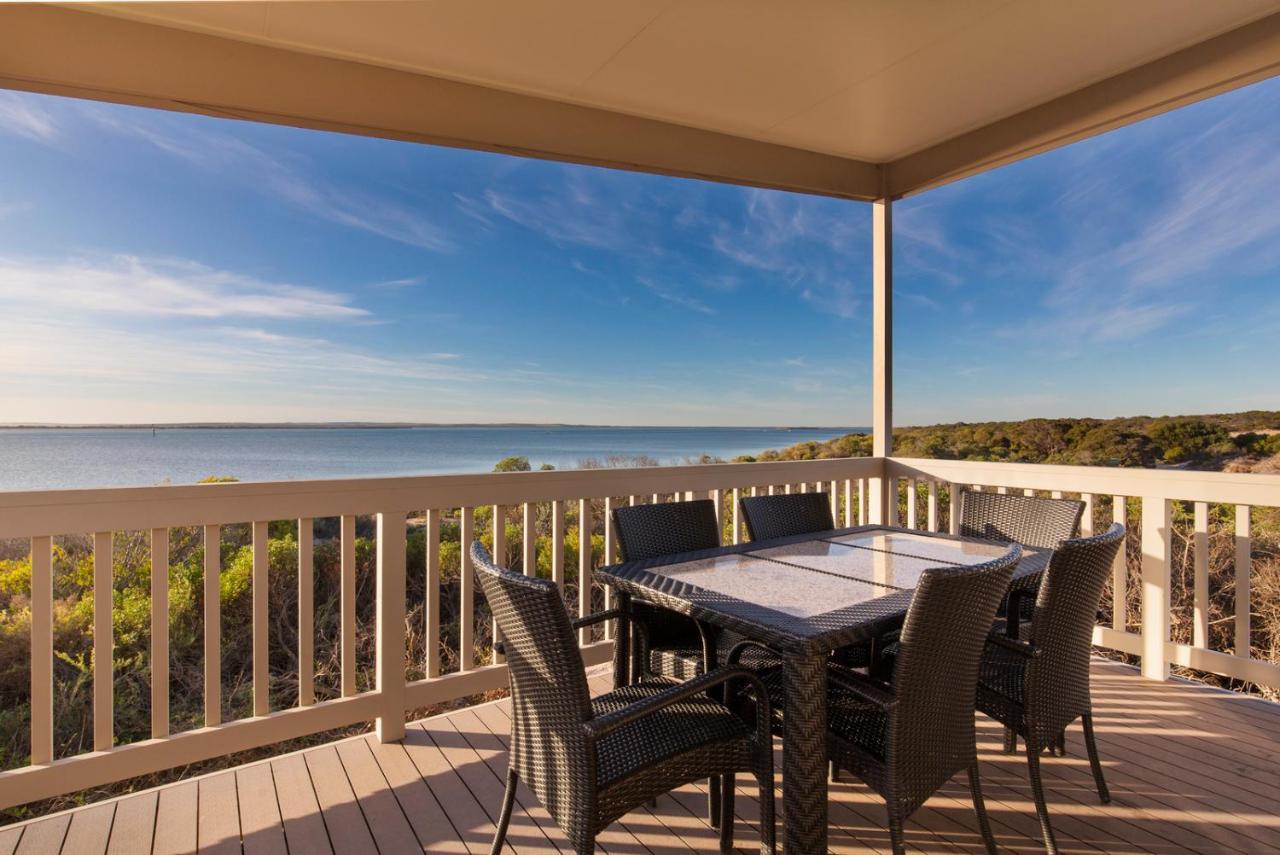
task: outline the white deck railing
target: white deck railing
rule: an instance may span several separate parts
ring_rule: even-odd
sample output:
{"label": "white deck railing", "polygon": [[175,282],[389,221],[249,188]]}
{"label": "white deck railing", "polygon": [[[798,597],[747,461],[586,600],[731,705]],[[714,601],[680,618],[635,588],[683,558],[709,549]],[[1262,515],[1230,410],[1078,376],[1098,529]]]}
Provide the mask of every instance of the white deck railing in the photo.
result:
{"label": "white deck railing", "polygon": [[[406,711],[503,687],[507,676],[502,662],[478,663],[473,620],[462,619],[458,639],[459,670],[441,673],[441,513],[457,514],[462,545],[475,538],[475,508],[524,508],[522,563],[528,573],[536,568],[535,508],[551,506],[551,576],[564,585],[566,508],[576,502],[580,529],[603,525],[606,562],[616,558],[612,527],[591,516],[622,502],[710,496],[728,517],[721,529],[732,543],[744,538],[736,506],[740,495],[763,491],[821,490],[829,494],[838,525],[897,520],[898,504],[872,507],[885,478],[900,487],[907,525],[935,531],[958,526],[954,511],[945,525],[940,518],[956,485],[1081,495],[1089,506],[1085,531],[1091,530],[1099,497],[1138,497],[1141,535],[1141,632],[1129,631],[1124,609],[1129,573],[1119,561],[1113,585],[1116,621],[1095,631],[1095,643],[1142,657],[1144,674],[1163,679],[1171,663],[1272,686],[1280,686],[1280,666],[1249,657],[1249,507],[1280,506],[1280,477],[1269,476],[900,459],[863,458],[814,461],[196,486],[0,493],[0,539],[29,538],[31,547],[31,766],[0,773],[0,806],[14,805],[352,724],[374,720],[382,740],[401,738]],[[94,751],[54,761],[53,620],[53,536],[94,532]],[[112,704],[112,532],[151,531],[151,739],[123,745],[115,743]],[[204,727],[169,734],[169,529],[202,526],[206,547],[204,561]],[[219,586],[221,526],[252,523],[252,717],[222,722]],[[272,712],[268,700],[268,522],[298,519],[298,689],[295,707]],[[316,702],[313,681],[313,538],[311,520],[341,518],[341,697]],[[1208,504],[1227,503],[1237,507],[1236,652],[1208,649]],[[1170,502],[1196,503],[1196,607],[1194,644],[1170,642]],[[376,688],[357,692],[355,519],[373,514],[377,521]],[[424,680],[406,677],[406,578],[420,573],[426,587]],[[425,510],[425,566],[406,567],[406,523],[409,513]],[[473,616],[476,595],[464,548],[457,603],[462,617]],[[592,550],[579,553],[579,611],[590,610]],[[587,662],[607,662],[613,642],[592,640],[585,630],[580,639]],[[494,529],[495,551],[504,551],[505,525]],[[1117,517],[1125,516],[1127,503],[1112,499]]]}

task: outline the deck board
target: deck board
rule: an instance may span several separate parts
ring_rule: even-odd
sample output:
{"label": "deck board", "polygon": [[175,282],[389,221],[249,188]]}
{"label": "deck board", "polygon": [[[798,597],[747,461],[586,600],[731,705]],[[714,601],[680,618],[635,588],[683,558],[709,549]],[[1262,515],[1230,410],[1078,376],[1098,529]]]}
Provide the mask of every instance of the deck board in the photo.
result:
{"label": "deck board", "polygon": [[[510,706],[504,701],[464,709],[409,725],[404,743],[381,745],[371,736],[362,736],[0,829],[0,855],[109,852],[113,855],[238,851],[249,853],[487,853],[502,795],[510,727]],[[1274,794],[1280,787],[1280,706],[1179,681],[1149,683],[1123,665],[1096,659],[1092,669],[1099,746],[1114,801],[1104,806],[1097,800],[1079,726],[1068,732],[1068,757],[1044,757],[1041,765],[1058,842],[1064,855],[1108,853],[1249,853],[1280,850],[1280,816]],[[601,835],[599,849],[608,855],[685,855],[718,851],[718,835],[706,822],[706,783],[694,782],[628,815]],[[1003,755],[999,725],[978,717],[979,756],[988,811],[1002,853],[1042,853],[1023,753]],[[956,777],[907,822],[907,846],[915,853],[982,853],[964,775]],[[830,852],[854,855],[889,853],[883,803],[847,772],[831,789]],[[572,850],[564,836],[527,788],[521,787],[506,852],[545,855]],[[735,792],[735,845],[738,853],[757,852],[760,804],[754,779],[739,775]],[[593,692],[608,691],[609,677],[596,670],[588,680]]]}

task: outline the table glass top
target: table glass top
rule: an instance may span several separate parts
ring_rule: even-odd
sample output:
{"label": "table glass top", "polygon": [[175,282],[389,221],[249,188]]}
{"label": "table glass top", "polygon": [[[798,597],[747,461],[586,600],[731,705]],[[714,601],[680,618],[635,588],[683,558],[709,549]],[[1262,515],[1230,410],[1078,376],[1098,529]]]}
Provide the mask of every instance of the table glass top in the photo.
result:
{"label": "table glass top", "polygon": [[816,573],[811,570],[747,554],[732,554],[651,568],[650,572],[711,592],[720,594],[805,619],[895,593],[893,588],[872,584],[870,580],[852,576]]}
{"label": "table glass top", "polygon": [[806,541],[752,552],[748,554],[774,561],[783,562],[867,582],[899,588],[914,588],[925,570],[931,568],[955,566],[938,560],[855,547],[832,541]]}
{"label": "table glass top", "polygon": [[870,550],[925,559],[936,563],[941,562],[963,565],[981,564],[1004,555],[1008,548],[1004,545],[966,540],[955,540],[901,532],[864,532],[832,537],[829,542]]}

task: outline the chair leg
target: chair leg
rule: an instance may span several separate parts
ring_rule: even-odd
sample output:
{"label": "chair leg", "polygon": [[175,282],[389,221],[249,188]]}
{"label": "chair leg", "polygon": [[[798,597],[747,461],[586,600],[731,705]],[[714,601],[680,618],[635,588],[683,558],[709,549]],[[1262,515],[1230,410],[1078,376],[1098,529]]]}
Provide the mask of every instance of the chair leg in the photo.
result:
{"label": "chair leg", "polygon": [[1100,799],[1103,804],[1108,804],[1111,800],[1100,762],[1094,734],[1092,717],[1092,713],[1085,713],[1082,717],[1085,741],[1094,779]]}
{"label": "chair leg", "polygon": [[491,849],[491,855],[500,855],[506,836],[514,804],[519,775],[513,770],[508,768],[504,797],[493,843]]}
{"label": "chair leg", "polygon": [[840,779],[840,773],[839,768],[835,761],[832,761],[830,765],[830,781],[833,783],[838,783]]}
{"label": "chair leg", "polygon": [[976,758],[969,768],[968,774],[972,798],[979,826],[987,851],[991,855],[995,855],[997,849],[990,826],[981,789],[978,764]]}
{"label": "chair leg", "polygon": [[730,852],[733,848],[734,826],[734,799],[735,777],[732,773],[723,776],[720,809],[720,835],[719,846],[722,853]]}
{"label": "chair leg", "polygon": [[1048,814],[1040,772],[1040,753],[1043,748],[1032,739],[1027,739],[1026,744],[1026,751],[1028,760],[1029,774],[1034,800],[1045,846],[1048,855],[1057,855],[1057,849]]}
{"label": "chair leg", "polygon": [[1006,754],[1012,754],[1016,753],[1017,734],[1012,728],[1006,727],[1004,731],[1004,739],[1003,752]]}
{"label": "chair leg", "polygon": [[717,775],[708,780],[708,819],[712,827],[718,829],[720,825],[721,793],[721,780]]}
{"label": "chair leg", "polygon": [[906,851],[902,819],[890,808],[888,811],[888,819],[891,841],[891,846],[893,855],[905,855]]}

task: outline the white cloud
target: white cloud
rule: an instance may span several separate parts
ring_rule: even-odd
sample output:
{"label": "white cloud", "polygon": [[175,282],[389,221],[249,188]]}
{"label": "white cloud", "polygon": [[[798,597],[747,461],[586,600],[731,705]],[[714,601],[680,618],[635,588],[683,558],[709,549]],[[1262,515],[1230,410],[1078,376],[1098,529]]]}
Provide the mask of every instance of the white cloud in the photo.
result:
{"label": "white cloud", "polygon": [[653,294],[663,301],[671,305],[703,314],[710,315],[716,314],[715,309],[700,300],[683,293],[675,287],[655,281],[646,277],[639,277],[638,281]]}
{"label": "white cloud", "polygon": [[348,320],[368,317],[368,311],[351,305],[348,295],[324,289],[269,282],[183,260],[118,256],[95,262],[84,260],[60,261],[10,259],[0,258],[0,305],[8,314],[23,309],[53,313],[112,313],[139,316],[170,316],[208,319],[241,317],[246,318]]}
{"label": "white cloud", "polygon": [[38,142],[53,143],[58,136],[59,130],[51,113],[43,109],[34,97],[22,93],[0,90],[0,131]]}

